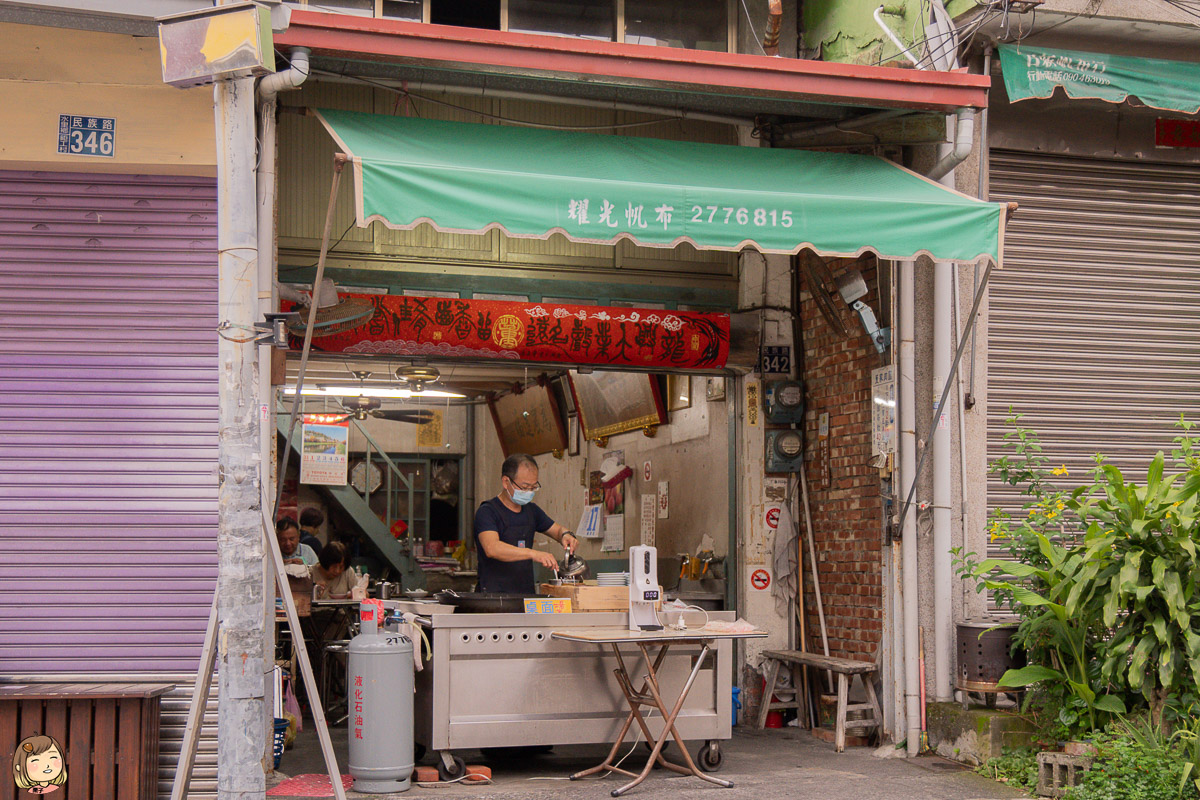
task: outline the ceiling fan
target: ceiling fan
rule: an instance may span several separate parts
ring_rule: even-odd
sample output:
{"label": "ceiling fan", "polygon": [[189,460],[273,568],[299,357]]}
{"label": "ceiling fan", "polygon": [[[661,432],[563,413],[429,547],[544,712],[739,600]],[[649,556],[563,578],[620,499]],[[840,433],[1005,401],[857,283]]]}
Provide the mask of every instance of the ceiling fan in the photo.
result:
{"label": "ceiling fan", "polygon": [[[423,424],[429,422],[433,417],[433,412],[426,410],[385,410],[380,408],[382,402],[380,398],[367,396],[363,394],[357,397],[339,399],[340,404],[348,413],[344,419],[352,418],[361,421],[371,417],[397,422],[404,422],[416,424]],[[360,382],[360,387],[372,373],[364,371],[352,372]]]}
{"label": "ceiling fan", "polygon": [[437,382],[441,375],[437,368],[429,366],[414,366],[399,367],[395,372],[397,379],[404,383],[407,389],[414,394],[419,394],[425,391],[429,384]]}

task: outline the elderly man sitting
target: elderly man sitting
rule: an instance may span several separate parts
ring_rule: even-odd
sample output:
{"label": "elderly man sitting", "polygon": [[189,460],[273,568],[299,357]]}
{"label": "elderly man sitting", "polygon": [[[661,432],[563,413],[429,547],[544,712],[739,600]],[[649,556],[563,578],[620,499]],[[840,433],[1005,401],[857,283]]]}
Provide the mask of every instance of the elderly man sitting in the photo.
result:
{"label": "elderly man sitting", "polygon": [[276,530],[277,538],[283,559],[285,564],[292,563],[300,563],[309,567],[316,565],[318,561],[318,557],[315,551],[309,546],[300,542],[300,528],[294,517],[286,516],[279,519],[276,524]]}

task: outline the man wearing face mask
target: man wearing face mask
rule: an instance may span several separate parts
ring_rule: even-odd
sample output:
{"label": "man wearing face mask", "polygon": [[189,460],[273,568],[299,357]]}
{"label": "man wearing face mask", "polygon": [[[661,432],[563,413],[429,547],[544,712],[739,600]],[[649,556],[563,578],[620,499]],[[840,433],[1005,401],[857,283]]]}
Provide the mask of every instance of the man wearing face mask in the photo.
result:
{"label": "man wearing face mask", "polygon": [[538,467],[533,458],[525,454],[514,454],[507,457],[502,465],[501,492],[495,497],[482,502],[473,521],[479,565],[479,591],[535,595],[534,561],[552,570],[557,563],[555,556],[548,552],[533,549],[534,533],[542,533],[560,543],[570,553],[579,545],[574,534],[552,520],[532,500],[540,485],[538,481]]}

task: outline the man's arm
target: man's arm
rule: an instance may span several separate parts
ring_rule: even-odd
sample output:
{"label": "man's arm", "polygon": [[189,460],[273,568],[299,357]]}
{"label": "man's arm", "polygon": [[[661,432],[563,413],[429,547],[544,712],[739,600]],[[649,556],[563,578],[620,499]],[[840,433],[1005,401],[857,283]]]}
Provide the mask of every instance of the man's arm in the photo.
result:
{"label": "man's arm", "polygon": [[[560,544],[569,552],[573,553],[578,545],[578,539],[573,532],[567,529],[559,523],[554,523],[550,528],[543,532],[543,533],[556,541]],[[570,540],[564,541],[566,536],[570,536]]]}
{"label": "man's arm", "polygon": [[514,562],[526,560],[533,560],[550,569],[554,569],[557,563],[556,559],[551,553],[531,548],[521,548],[501,541],[498,532],[494,530],[487,530],[477,533],[477,539],[488,557],[500,562]]}

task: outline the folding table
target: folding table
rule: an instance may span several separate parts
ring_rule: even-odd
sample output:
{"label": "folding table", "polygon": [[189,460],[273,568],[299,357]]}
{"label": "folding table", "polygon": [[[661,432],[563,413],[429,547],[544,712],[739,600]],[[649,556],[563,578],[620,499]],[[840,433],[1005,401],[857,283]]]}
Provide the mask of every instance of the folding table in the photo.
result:
{"label": "folding table", "polygon": [[[698,674],[707,659],[715,639],[765,638],[767,633],[759,630],[732,632],[704,627],[684,630],[666,629],[659,631],[630,631],[624,628],[598,628],[551,631],[551,637],[555,639],[610,647],[615,656],[618,668],[613,672],[629,706],[630,711],[607,758],[599,765],[571,776],[572,781],[594,774],[616,772],[631,777],[632,781],[612,791],[610,796],[618,797],[644,781],[655,763],[680,774],[694,776],[723,787],[733,787],[732,782],[705,774],[697,768],[675,726],[675,721]],[[701,652],[672,707],[668,708],[656,674],[673,644],[700,645]],[[619,768],[614,761],[629,730],[635,721],[653,747],[650,758],[639,775]],[[620,645],[635,645],[640,651],[648,667],[640,689],[635,690],[633,681],[620,650]],[[653,736],[640,710],[642,706],[657,709],[664,719],[662,731],[657,738]],[[686,767],[668,761],[661,755],[669,734],[673,737],[682,753]],[[656,645],[659,649],[652,659],[650,649]]]}

